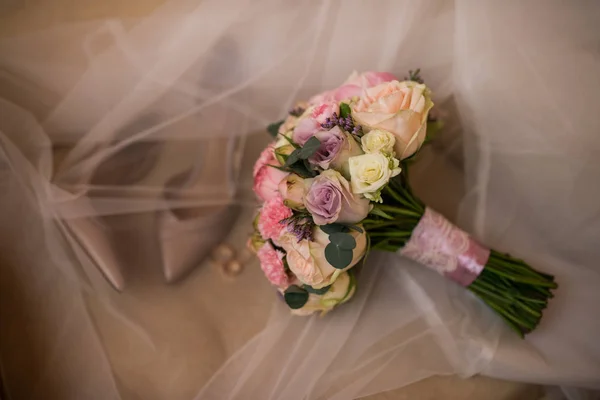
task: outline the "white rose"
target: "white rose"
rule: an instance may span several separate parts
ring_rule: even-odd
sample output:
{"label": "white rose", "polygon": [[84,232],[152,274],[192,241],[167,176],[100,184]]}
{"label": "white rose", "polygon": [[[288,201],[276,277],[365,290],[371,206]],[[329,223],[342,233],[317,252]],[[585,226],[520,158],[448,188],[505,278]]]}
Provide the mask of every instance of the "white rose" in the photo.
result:
{"label": "white rose", "polygon": [[358,194],[362,194],[367,198],[374,201],[382,202],[380,194],[381,190],[389,181],[393,177],[400,173],[399,162],[397,159],[388,157],[380,153],[366,154],[349,158],[349,166],[351,177],[351,186],[354,193]]}
{"label": "white rose", "polygon": [[346,272],[342,272],[328,290],[327,292],[321,295],[311,293],[306,304],[302,308],[298,309],[292,310],[292,314],[303,316],[309,315],[318,312],[326,313],[335,307],[348,301],[354,295],[356,286],[354,279]]}
{"label": "white rose", "polygon": [[366,234],[354,231],[349,232],[356,241],[356,246],[353,250],[353,258],[351,263],[343,270],[336,269],[328,262],[325,256],[325,248],[329,242],[329,235],[317,227],[314,232],[314,240],[310,241],[305,239],[299,242],[295,236],[289,233],[284,234],[280,240],[282,246],[286,252],[286,260],[291,271],[299,281],[316,289],[325,287],[335,282],[342,272],[354,266],[361,260],[365,253],[367,245]]}
{"label": "white rose", "polygon": [[387,131],[383,130],[376,129],[370,131],[361,138],[361,142],[364,153],[382,153],[386,155],[394,156],[394,146],[396,141],[395,136],[391,133]]}

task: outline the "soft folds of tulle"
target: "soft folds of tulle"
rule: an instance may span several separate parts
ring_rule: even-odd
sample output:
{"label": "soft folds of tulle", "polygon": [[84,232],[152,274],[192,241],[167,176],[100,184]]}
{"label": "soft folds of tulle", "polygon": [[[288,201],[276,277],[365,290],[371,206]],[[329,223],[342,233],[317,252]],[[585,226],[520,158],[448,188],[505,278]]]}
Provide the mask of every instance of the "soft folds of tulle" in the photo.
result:
{"label": "soft folds of tulle", "polygon": [[[401,387],[435,374],[486,375],[544,384],[598,388],[600,319],[595,318],[599,295],[600,184],[600,124],[595,115],[600,99],[600,66],[597,29],[600,7],[596,2],[399,1],[367,3],[356,1],[181,1],[167,1],[150,15],[134,20],[116,18],[80,23],[63,23],[46,30],[0,38],[0,228],[1,270],[0,311],[11,322],[1,324],[0,361],[10,394],[29,399],[52,391],[66,398],[289,399],[349,399]],[[164,196],[166,183],[174,175],[189,172],[193,176],[204,167],[196,155],[211,140],[229,135],[243,140],[284,116],[294,102],[339,85],[354,70],[389,71],[399,76],[417,66],[433,93],[433,100],[447,126],[414,166],[412,183],[425,202],[452,219],[460,201],[459,225],[488,246],[509,252],[555,276],[561,285],[537,331],[522,342],[502,322],[464,289],[397,255],[370,255],[361,271],[355,299],[323,318],[292,318],[253,268],[228,284],[203,271],[177,286],[167,286],[148,269],[158,263],[153,212],[178,207],[190,208],[223,204],[233,197],[247,208],[248,227],[255,201],[250,194],[252,178],[238,153],[214,168],[233,168],[240,177],[237,187],[213,181],[180,188],[177,196]],[[114,293],[61,220],[97,217],[98,228],[126,249],[116,258],[134,281],[123,294]],[[255,160],[264,139],[256,135],[247,140],[244,159]],[[246,232],[233,231],[235,242],[243,243]]]}

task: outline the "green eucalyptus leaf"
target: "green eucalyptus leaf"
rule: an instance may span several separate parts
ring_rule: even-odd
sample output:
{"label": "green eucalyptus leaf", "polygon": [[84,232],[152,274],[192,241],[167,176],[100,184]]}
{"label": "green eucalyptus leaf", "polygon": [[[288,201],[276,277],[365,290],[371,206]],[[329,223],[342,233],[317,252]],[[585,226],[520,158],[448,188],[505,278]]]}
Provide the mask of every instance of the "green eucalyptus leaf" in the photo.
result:
{"label": "green eucalyptus leaf", "polygon": [[356,241],[352,235],[348,233],[342,232],[338,232],[329,235],[329,239],[331,243],[342,249],[349,250],[353,250],[356,246]]}
{"label": "green eucalyptus leaf", "polygon": [[305,305],[308,300],[309,294],[306,290],[295,285],[292,285],[286,289],[284,293],[284,299],[287,305],[292,309],[300,309]]}
{"label": "green eucalyptus leaf", "polygon": [[331,285],[326,286],[322,288],[316,289],[311,286],[307,285],[303,285],[303,287],[307,292],[319,295],[322,295],[326,293],[331,287]]}
{"label": "green eucalyptus leaf", "polygon": [[298,175],[303,178],[311,178],[315,176],[314,171],[310,171],[306,169],[306,167],[302,164],[297,163],[291,166],[287,167],[286,172],[292,172]]}
{"label": "green eucalyptus leaf", "polygon": [[340,116],[341,118],[345,118],[351,115],[351,110],[350,106],[346,103],[340,103]]}
{"label": "green eucalyptus leaf", "polygon": [[284,123],[284,120],[282,120],[268,125],[267,128],[267,130],[272,137],[277,137],[280,126]]}
{"label": "green eucalyptus leaf", "polygon": [[320,226],[321,230],[323,231],[329,235],[336,233],[343,232],[347,232],[348,230],[346,226],[341,224],[334,223],[332,224],[324,225]]}
{"label": "green eucalyptus leaf", "polygon": [[313,136],[308,140],[300,150],[299,154],[299,158],[304,160],[309,158],[315,154],[315,153],[319,148],[321,144],[321,142],[317,138]]}
{"label": "green eucalyptus leaf", "polygon": [[333,243],[329,243],[325,249],[325,255],[326,259],[334,268],[339,269],[343,269],[347,267],[351,264],[353,257],[353,251],[348,249],[344,249],[337,246]]}
{"label": "green eucalyptus leaf", "polygon": [[314,177],[317,176],[317,173],[313,168],[308,161],[309,160],[303,160],[303,164],[305,169],[306,169],[310,176],[310,177]]}
{"label": "green eucalyptus leaf", "polygon": [[301,149],[295,149],[288,157],[285,162],[284,167],[289,167],[300,159],[300,155]]}

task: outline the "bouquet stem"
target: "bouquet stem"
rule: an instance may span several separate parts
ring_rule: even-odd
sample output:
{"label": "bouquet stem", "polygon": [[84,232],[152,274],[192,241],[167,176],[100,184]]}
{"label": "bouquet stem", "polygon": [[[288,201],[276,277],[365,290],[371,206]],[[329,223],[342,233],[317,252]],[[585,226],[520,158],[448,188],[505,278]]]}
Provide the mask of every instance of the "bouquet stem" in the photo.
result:
{"label": "bouquet stem", "polygon": [[[421,257],[411,257],[410,252],[405,255],[423,263],[452,279],[464,285],[504,319],[508,325],[522,337],[536,328],[548,303],[548,299],[554,296],[550,290],[558,288],[553,276],[537,271],[525,262],[498,251],[485,249],[469,238],[477,246],[475,250],[484,249],[489,255],[481,269],[477,270],[475,279],[460,280],[453,278],[451,274],[443,273],[435,262],[427,262]],[[425,214],[426,206],[413,194],[405,174],[398,180],[392,180],[382,193],[385,205],[377,205],[373,211],[371,217],[363,222],[370,237],[372,249],[394,252],[401,251],[405,248],[413,236],[413,232]],[[451,229],[457,232],[464,233],[452,225]]]}

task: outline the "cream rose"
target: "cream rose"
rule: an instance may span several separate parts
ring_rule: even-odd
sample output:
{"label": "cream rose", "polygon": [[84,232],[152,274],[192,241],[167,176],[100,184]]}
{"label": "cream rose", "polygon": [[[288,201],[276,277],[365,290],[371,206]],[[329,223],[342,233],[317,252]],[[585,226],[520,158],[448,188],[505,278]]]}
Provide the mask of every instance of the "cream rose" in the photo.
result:
{"label": "cream rose", "polygon": [[279,184],[279,191],[286,206],[298,210],[305,210],[304,199],[312,183],[312,179],[304,179],[295,174],[291,174]]}
{"label": "cream rose", "polygon": [[394,156],[395,136],[389,132],[382,130],[376,129],[371,131],[361,137],[361,142],[362,148],[365,153],[382,153],[390,156]]}
{"label": "cream rose", "polygon": [[284,234],[280,240],[281,245],[287,253],[286,258],[289,267],[298,280],[317,289],[330,285],[338,278],[341,273],[357,264],[365,254],[367,245],[366,233],[357,232],[353,230],[349,233],[353,236],[356,241],[356,246],[353,252],[353,258],[351,263],[343,270],[336,269],[326,260],[325,253],[325,248],[329,243],[329,235],[324,232],[319,228],[315,228],[313,242],[305,239],[299,242],[295,236],[291,234]]}
{"label": "cream rose", "polygon": [[361,97],[352,107],[352,116],[365,130],[380,129],[392,133],[395,137],[395,150],[398,158],[404,159],[412,155],[419,149],[426,137],[428,112],[434,106],[430,98],[430,90],[423,84],[411,81],[391,81],[366,89]]}
{"label": "cream rose", "polygon": [[286,164],[285,163],[286,158],[296,149],[286,138],[282,137],[275,143],[274,154],[277,161],[280,165]]}
{"label": "cream rose", "polygon": [[357,194],[362,194],[367,198],[371,200],[381,202],[382,200],[380,194],[381,190],[389,181],[393,177],[400,173],[399,162],[397,159],[388,157],[380,153],[366,154],[349,158],[349,165],[352,191]]}
{"label": "cream rose", "polygon": [[355,292],[356,285],[353,277],[350,276],[348,272],[342,272],[328,290],[322,295],[311,293],[306,303],[302,308],[291,310],[292,314],[303,316],[311,315],[316,312],[326,313],[335,307],[346,302],[351,299]]}

